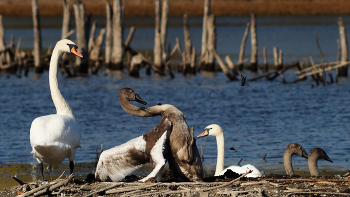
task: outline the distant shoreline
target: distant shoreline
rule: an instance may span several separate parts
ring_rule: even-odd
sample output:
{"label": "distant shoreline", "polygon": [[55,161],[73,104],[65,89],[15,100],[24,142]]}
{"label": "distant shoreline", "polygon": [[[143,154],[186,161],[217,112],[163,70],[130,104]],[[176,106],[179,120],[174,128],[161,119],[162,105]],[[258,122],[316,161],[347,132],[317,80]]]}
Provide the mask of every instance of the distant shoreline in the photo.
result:
{"label": "distant shoreline", "polygon": [[[250,14],[251,10],[254,10],[257,15],[279,16],[283,15],[294,16],[306,16],[329,15],[333,15],[337,16],[344,15],[350,15],[350,2],[346,0],[334,0],[330,1],[320,0],[311,0],[307,1],[293,0],[284,0],[280,1],[274,0],[261,0],[257,1],[239,0],[211,0],[211,13],[217,15],[240,16],[245,16]],[[176,1],[170,0],[169,11],[169,15],[174,16],[181,16],[185,14],[192,16],[199,16],[203,14],[203,8],[204,0],[178,0]],[[4,16],[31,16],[32,12],[31,4],[31,0],[0,0],[0,14]],[[126,16],[154,16],[154,0],[124,0],[123,4]],[[41,16],[62,16],[62,0],[53,0],[49,3],[44,0],[38,0],[39,8],[39,12]],[[106,10],[106,6],[105,1],[84,0],[87,15],[100,16],[105,16]],[[71,9],[73,18],[74,11],[72,7]],[[114,2],[110,1],[111,5]]]}

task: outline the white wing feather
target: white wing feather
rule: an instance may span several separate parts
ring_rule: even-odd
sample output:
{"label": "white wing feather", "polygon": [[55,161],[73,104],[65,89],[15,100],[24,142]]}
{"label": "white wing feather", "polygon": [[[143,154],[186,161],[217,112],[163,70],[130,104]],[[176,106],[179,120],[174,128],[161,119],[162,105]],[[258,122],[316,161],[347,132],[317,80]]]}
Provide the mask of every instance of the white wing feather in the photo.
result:
{"label": "white wing feather", "polygon": [[141,167],[145,163],[139,163],[136,165],[130,160],[135,156],[135,152],[129,150],[134,150],[139,151],[140,155],[145,153],[146,142],[143,140],[143,136],[139,137],[131,140],[123,144],[107,150],[102,152],[95,173],[95,177],[103,181],[111,181],[115,182],[119,181],[129,174],[130,174],[137,169]]}

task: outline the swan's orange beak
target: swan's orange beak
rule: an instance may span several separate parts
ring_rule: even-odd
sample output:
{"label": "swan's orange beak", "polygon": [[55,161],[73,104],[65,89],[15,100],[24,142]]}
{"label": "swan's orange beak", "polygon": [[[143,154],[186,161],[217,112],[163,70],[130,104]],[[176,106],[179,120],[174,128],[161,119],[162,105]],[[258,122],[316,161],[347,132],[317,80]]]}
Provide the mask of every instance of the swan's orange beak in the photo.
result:
{"label": "swan's orange beak", "polygon": [[201,132],[201,134],[197,136],[197,138],[204,137],[209,135],[209,132],[206,128],[203,132],[202,134]]}
{"label": "swan's orange beak", "polygon": [[83,55],[79,52],[78,52],[76,47],[72,47],[71,49],[71,53],[72,53],[81,58],[83,58]]}

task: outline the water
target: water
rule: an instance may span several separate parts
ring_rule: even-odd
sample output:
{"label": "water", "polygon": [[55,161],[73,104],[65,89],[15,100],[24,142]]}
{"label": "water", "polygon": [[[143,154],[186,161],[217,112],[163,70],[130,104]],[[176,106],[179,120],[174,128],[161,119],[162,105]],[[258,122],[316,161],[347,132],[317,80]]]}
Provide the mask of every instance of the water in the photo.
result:
{"label": "water", "polygon": [[[325,171],[335,174],[342,174],[348,169],[349,133],[350,110],[349,106],[350,80],[343,78],[336,84],[311,88],[312,79],[293,84],[282,84],[280,78],[270,82],[263,79],[240,86],[240,82],[229,82],[222,72],[211,75],[201,73],[191,77],[185,77],[177,72],[174,80],[167,77],[147,76],[142,69],[140,79],[130,78],[125,71],[121,73],[107,73],[103,71],[97,75],[91,75],[85,78],[67,78],[59,73],[59,83],[63,95],[72,108],[82,129],[81,149],[78,149],[75,162],[79,164],[91,164],[96,157],[95,149],[100,149],[101,144],[108,149],[146,133],[159,123],[160,117],[146,118],[136,117],[128,114],[121,108],[117,96],[119,89],[126,87],[133,88],[151,106],[161,103],[174,105],[186,115],[188,126],[195,125],[195,136],[199,135],[207,125],[214,123],[221,125],[224,131],[226,144],[225,166],[236,164],[243,158],[242,165],[250,163],[267,173],[283,173],[283,152],[289,143],[300,143],[308,152],[314,147],[322,147],[334,162],[319,161],[321,173]],[[0,75],[0,165],[29,165],[37,163],[30,153],[29,128],[34,118],[45,115],[55,113],[48,86],[48,72],[38,76],[31,72],[28,78],[19,78]],[[316,63],[321,59],[315,43],[314,34],[317,30],[323,51],[329,61],[335,61],[337,50],[337,40],[339,36],[336,17],[258,17],[258,43],[260,50],[264,45],[272,52],[272,47],[277,46],[284,51],[284,62],[299,60],[313,56]],[[235,62],[238,55],[241,40],[248,17],[218,17],[218,51],[221,56],[229,54]],[[22,36],[22,48],[32,48],[32,32],[28,18],[4,18],[6,41],[13,32],[16,38]],[[152,50],[154,29],[152,18],[143,18],[137,29],[132,45],[137,50]],[[197,140],[198,149],[205,144],[204,155],[204,165],[209,174],[213,172],[216,161],[216,138],[208,136]],[[41,21],[46,25],[43,29],[43,42],[44,48],[54,44],[60,37],[60,19],[47,17]],[[190,17],[192,43],[199,50],[201,36],[201,17]],[[182,18],[170,18],[168,41],[174,44],[176,36],[182,37]],[[293,157],[295,169],[304,173],[308,172],[307,159]],[[0,166],[0,174],[25,175],[32,172],[16,170],[1,173],[4,168]],[[127,19],[127,24],[137,25],[136,18]],[[250,44],[248,40],[246,55],[249,59]],[[94,170],[91,165],[87,168],[83,168],[86,173]],[[286,75],[287,81],[292,81],[296,76]],[[239,152],[230,152],[229,147],[235,147]],[[95,18],[103,26],[103,18]],[[350,17],[343,17],[344,22],[350,21]],[[272,53],[268,57],[272,63]],[[250,78],[250,72],[245,73]]]}

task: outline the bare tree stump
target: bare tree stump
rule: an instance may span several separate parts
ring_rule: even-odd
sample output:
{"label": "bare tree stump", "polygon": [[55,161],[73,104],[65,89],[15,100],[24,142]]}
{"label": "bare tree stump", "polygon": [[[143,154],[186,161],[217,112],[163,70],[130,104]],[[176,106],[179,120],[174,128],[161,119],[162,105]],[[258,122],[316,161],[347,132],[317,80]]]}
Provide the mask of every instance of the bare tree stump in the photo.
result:
{"label": "bare tree stump", "polygon": [[39,10],[37,0],[32,0],[32,6],[33,22],[34,40],[34,60],[35,72],[38,73],[42,73],[43,71],[44,70],[42,65],[41,64],[41,51],[42,47],[41,40],[41,32],[40,23]]}
{"label": "bare tree stump", "polygon": [[88,71],[88,55],[87,40],[86,36],[85,11],[85,6],[83,2],[78,0],[74,2],[74,9],[75,15],[76,27],[77,33],[76,31],[77,39],[77,44],[79,48],[82,52],[83,58],[76,57],[76,60],[75,75],[87,75]]}
{"label": "bare tree stump", "polygon": [[160,0],[155,0],[155,36],[154,55],[154,65],[156,69],[154,69],[155,72],[160,75],[163,76],[165,75],[165,67],[162,61],[162,48],[161,44],[160,25],[160,13],[161,9],[160,4]]}
{"label": "bare tree stump", "polygon": [[113,14],[112,9],[108,1],[106,1],[106,34],[105,51],[105,62],[108,68],[109,67],[111,66],[109,65],[111,61],[112,49],[113,38],[112,29],[112,16]]}
{"label": "bare tree stump", "polygon": [[237,65],[238,68],[241,72],[243,70],[244,60],[244,54],[245,50],[246,40],[250,25],[250,23],[247,23],[245,31],[243,36],[242,41],[240,48],[239,59]]}
{"label": "bare tree stump", "polygon": [[214,51],[216,47],[216,35],[215,20],[215,16],[214,14],[210,14],[207,19],[208,38],[208,58],[206,64],[206,69],[204,70],[212,72],[215,71],[214,52]]}
{"label": "bare tree stump", "polygon": [[123,37],[123,27],[122,18],[123,14],[122,5],[122,0],[114,0],[113,3],[113,49],[112,53],[111,62],[109,69],[114,70],[122,70],[124,66],[123,65]]}
{"label": "bare tree stump", "polygon": [[258,51],[257,53],[258,47],[257,41],[256,24],[256,17],[254,12],[252,9],[251,14],[251,27],[250,31],[251,35],[251,61],[250,70],[254,73],[256,73],[258,70]]}
{"label": "bare tree stump", "polygon": [[204,69],[205,69],[205,63],[207,62],[208,54],[208,45],[207,47],[208,39],[207,21],[208,16],[210,13],[210,0],[204,0],[204,8],[203,19],[202,36],[201,56],[199,67],[199,68]]}
{"label": "bare tree stump", "polygon": [[[4,29],[2,19],[2,15],[0,15],[0,51],[5,51],[6,45],[5,46],[4,35]],[[5,63],[5,53],[1,53],[0,58],[1,65],[4,61]]]}
{"label": "bare tree stump", "polygon": [[162,13],[160,28],[160,37],[161,41],[162,55],[162,62],[165,63],[166,61],[167,54],[165,50],[166,41],[167,33],[167,26],[169,10],[169,0],[163,0]]}
{"label": "bare tree stump", "polygon": [[265,46],[263,49],[264,64],[265,73],[266,72],[268,72],[269,68],[268,67],[267,54],[267,50]]}
{"label": "bare tree stump", "polygon": [[192,46],[190,34],[188,21],[188,17],[185,13],[183,16],[184,25],[183,23],[184,35],[184,39],[185,49],[183,57],[183,62],[184,66],[183,73],[184,75],[189,74],[195,74],[195,69],[194,72],[191,66],[191,64],[192,50],[191,52]]}
{"label": "bare tree stump", "polygon": [[[346,35],[346,31],[342,18],[340,17],[338,21],[340,37],[341,53],[341,61],[342,63],[347,61],[349,60],[348,53],[348,44]],[[339,68],[339,76],[348,76],[348,66],[344,66],[344,67]]]}

